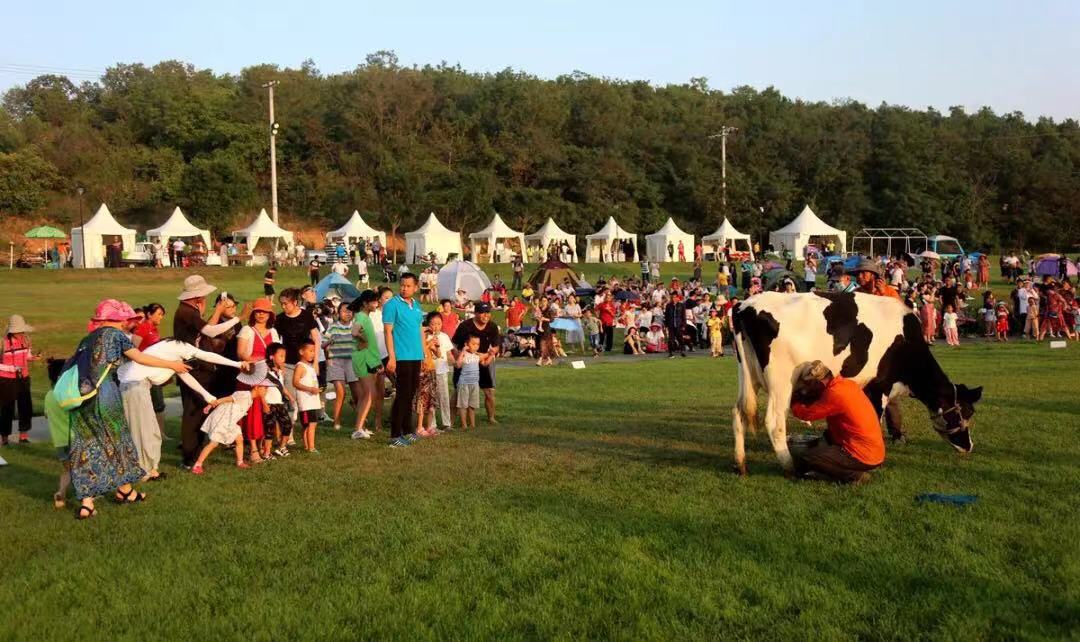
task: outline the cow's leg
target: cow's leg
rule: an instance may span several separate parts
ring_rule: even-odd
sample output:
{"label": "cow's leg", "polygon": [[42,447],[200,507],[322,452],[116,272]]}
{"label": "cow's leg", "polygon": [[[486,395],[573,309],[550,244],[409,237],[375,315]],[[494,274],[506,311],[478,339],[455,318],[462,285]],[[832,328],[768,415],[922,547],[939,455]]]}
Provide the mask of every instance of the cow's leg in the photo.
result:
{"label": "cow's leg", "polygon": [[788,409],[790,405],[792,390],[792,383],[788,380],[770,382],[768,403],[766,413],[766,425],[772,445],[779,461],[784,469],[785,476],[790,477],[794,475],[794,464],[787,445],[786,422]]}

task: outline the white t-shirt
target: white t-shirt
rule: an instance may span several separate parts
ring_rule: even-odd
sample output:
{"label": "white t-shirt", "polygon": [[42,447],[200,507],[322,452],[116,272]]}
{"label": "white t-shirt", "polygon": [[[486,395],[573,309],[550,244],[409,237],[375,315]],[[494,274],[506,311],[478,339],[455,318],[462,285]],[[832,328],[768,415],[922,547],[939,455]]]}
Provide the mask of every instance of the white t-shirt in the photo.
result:
{"label": "white t-shirt", "polygon": [[385,338],[384,325],[382,319],[382,311],[381,308],[370,313],[369,317],[372,323],[373,329],[375,333],[376,341],[380,356],[383,360],[388,357],[388,351],[385,342]]}
{"label": "white t-shirt", "polygon": [[[238,341],[242,340],[251,343],[253,350],[255,345],[263,342],[263,338],[255,332],[254,328],[249,325],[244,325],[238,333]],[[281,339],[280,335],[276,329],[270,328],[269,332],[270,340],[263,346],[265,354],[265,349],[271,343],[281,343]]]}
{"label": "white t-shirt", "polygon": [[[296,389],[297,409],[301,411],[308,411],[321,409],[322,405],[319,395]],[[299,362],[296,366],[296,371],[301,373],[300,384],[311,387],[318,387],[318,380],[314,369],[311,365],[304,362]]]}
{"label": "white t-shirt", "polygon": [[438,345],[438,351],[435,357],[435,371],[436,375],[448,374],[450,370],[448,359],[450,353],[454,348],[452,341],[446,333],[440,331],[437,337]]}
{"label": "white t-shirt", "polygon": [[349,268],[347,263],[342,262],[338,262],[333,264],[331,271],[340,275],[344,277],[348,275]]}
{"label": "white t-shirt", "polygon": [[816,271],[813,265],[809,264],[804,265],[804,281],[811,282],[816,281]]}
{"label": "white t-shirt", "polygon": [[943,314],[943,329],[956,329],[958,316],[955,312],[947,312]]}
{"label": "white t-shirt", "polygon": [[368,273],[368,269],[367,262],[363,259],[358,257],[356,264],[358,275],[362,276],[366,276]]}
{"label": "white t-shirt", "polygon": [[891,285],[895,286],[899,286],[903,283],[904,279],[904,270],[898,266],[893,268],[891,275]]}
{"label": "white t-shirt", "polygon": [[1025,289],[1021,288],[1017,290],[1018,308],[1018,314],[1023,315],[1028,313],[1028,297],[1029,295]]}
{"label": "white t-shirt", "polygon": [[175,251],[183,251],[185,247],[185,243],[181,240],[175,240],[172,244],[172,249]]}

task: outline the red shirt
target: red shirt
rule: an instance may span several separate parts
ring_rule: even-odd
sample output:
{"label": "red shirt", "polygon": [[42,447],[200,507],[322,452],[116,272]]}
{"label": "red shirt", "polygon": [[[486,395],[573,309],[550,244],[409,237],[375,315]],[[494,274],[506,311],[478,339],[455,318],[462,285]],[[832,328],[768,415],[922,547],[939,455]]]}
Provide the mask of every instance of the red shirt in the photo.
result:
{"label": "red shirt", "polygon": [[139,350],[145,350],[156,343],[160,341],[160,337],[157,325],[148,320],[143,320],[136,328],[133,334],[141,338],[141,342],[138,347]]}
{"label": "red shirt", "polygon": [[456,329],[460,322],[460,318],[458,314],[454,312],[446,313],[440,312],[440,317],[442,318],[443,326],[442,332],[443,332],[452,337]]}
{"label": "red shirt", "polygon": [[596,307],[599,318],[602,324],[606,326],[613,326],[614,324],[616,311],[613,303],[608,299]]}
{"label": "red shirt", "polygon": [[836,375],[829,383],[820,399],[808,406],[797,402],[792,404],[792,413],[800,419],[807,421],[826,419],[832,443],[839,445],[850,455],[866,465],[875,466],[885,461],[885,448],[878,416],[869,400],[858,384],[851,380]]}
{"label": "red shirt", "polygon": [[506,322],[508,327],[521,327],[521,322],[527,310],[527,308],[520,302],[514,302],[506,312]]}

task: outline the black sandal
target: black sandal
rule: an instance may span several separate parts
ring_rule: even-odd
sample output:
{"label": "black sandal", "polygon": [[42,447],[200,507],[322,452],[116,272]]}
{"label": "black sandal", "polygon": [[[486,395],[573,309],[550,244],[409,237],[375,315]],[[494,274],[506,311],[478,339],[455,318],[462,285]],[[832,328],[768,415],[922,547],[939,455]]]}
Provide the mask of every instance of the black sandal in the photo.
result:
{"label": "black sandal", "polygon": [[[96,508],[89,507],[81,504],[74,517],[79,521],[88,519],[92,517],[96,514]],[[87,511],[84,516],[83,511]]]}
{"label": "black sandal", "polygon": [[133,488],[127,493],[124,493],[118,490],[113,499],[116,504],[129,504],[142,502],[146,499],[146,495]]}

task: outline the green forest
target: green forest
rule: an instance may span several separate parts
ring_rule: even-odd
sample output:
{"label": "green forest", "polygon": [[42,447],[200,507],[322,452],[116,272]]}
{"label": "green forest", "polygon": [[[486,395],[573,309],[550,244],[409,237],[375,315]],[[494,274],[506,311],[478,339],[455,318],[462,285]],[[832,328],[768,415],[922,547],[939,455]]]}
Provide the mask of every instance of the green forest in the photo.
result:
{"label": "green forest", "polygon": [[[283,221],[318,226],[340,224],[356,208],[375,226],[406,232],[434,211],[450,228],[473,231],[499,211],[510,225],[530,233],[549,216],[570,233],[592,233],[612,214],[628,231],[653,232],[671,215],[688,233],[710,233],[724,216],[756,237],[787,222],[807,203],[826,221],[851,232],[865,226],[910,226],[960,237],[970,248],[1072,251],[1080,236],[1080,124],[1016,113],[923,110],[884,104],[873,108],[855,101],[809,102],[790,98],[773,88],[713,89],[703,77],[667,87],[574,73],[547,80],[516,70],[477,74],[452,65],[403,67],[392,52],[379,51],[347,73],[323,74],[310,60],[296,69],[256,65],[231,76],[173,61],[155,65],[117,64],[96,81],[76,85],[64,76],[44,75],[6,91],[0,111],[0,212],[4,216],[33,216],[61,224],[77,223],[80,210],[76,187],[84,186],[86,212],[104,201],[121,222],[139,227],[159,224],[176,204],[194,221],[223,235],[270,202],[268,95],[262,84],[275,79],[279,200]],[[721,143],[714,135],[723,125],[738,128],[727,140],[727,199],[721,190]]]}

